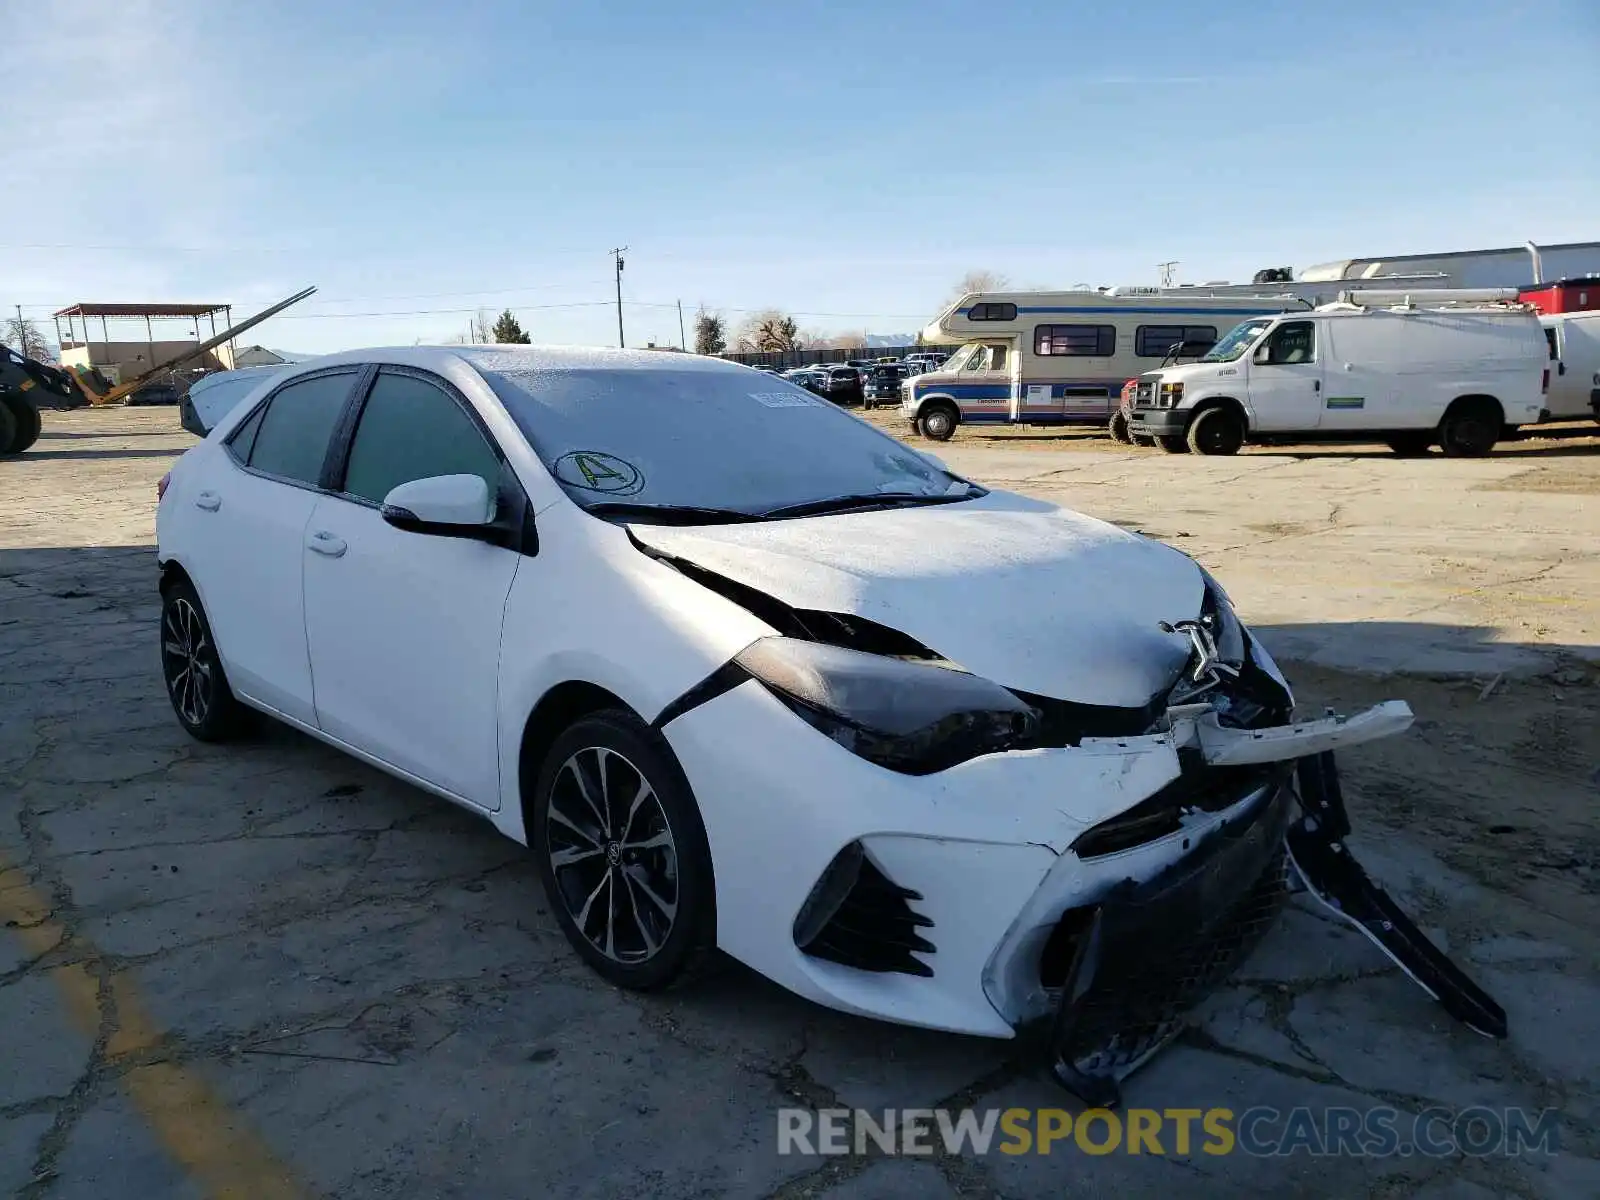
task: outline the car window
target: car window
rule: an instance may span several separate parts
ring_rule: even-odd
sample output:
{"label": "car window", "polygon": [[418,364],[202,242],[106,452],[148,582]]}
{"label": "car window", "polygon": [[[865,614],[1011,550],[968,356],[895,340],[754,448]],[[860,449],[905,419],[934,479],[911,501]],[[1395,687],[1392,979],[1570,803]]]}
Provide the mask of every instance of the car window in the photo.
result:
{"label": "car window", "polygon": [[251,468],[294,481],[312,485],[318,484],[330,439],[356,374],[352,371],[315,376],[288,384],[272,395],[253,441],[248,461]]}
{"label": "car window", "polygon": [[1306,321],[1295,321],[1282,323],[1272,334],[1266,352],[1266,363],[1273,365],[1297,365],[1315,362],[1315,346],[1314,323]]}
{"label": "car window", "polygon": [[265,412],[265,406],[258,406],[254,412],[229,435],[226,444],[231,455],[242,464],[248,464],[255,439]]}
{"label": "car window", "polygon": [[941,497],[965,492],[967,485],[905,444],[820,398],[777,378],[755,382],[735,369],[507,369],[480,369],[535,452],[572,499],[584,506],[610,501],[723,508],[753,513],[839,496],[878,493]]}
{"label": "car window", "polygon": [[500,474],[499,459],[474,422],[446,390],[418,376],[384,371],[380,373],[362,410],[350,450],[342,491],[378,504],[399,484],[441,475],[472,474],[484,479],[492,496],[497,492]]}

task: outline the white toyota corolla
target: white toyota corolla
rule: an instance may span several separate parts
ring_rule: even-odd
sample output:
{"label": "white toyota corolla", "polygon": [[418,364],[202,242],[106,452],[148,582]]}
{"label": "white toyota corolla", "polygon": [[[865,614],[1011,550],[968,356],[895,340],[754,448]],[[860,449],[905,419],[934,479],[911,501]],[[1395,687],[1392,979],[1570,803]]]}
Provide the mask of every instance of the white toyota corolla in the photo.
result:
{"label": "white toyota corolla", "polygon": [[1284,679],[1209,576],[1175,549],[1049,504],[978,486],[837,407],[778,378],[715,359],[648,352],[453,347],[351,351],[273,374],[249,393],[162,480],[158,516],[162,665],[176,716],[194,737],[220,740],[257,709],[483,816],[532,850],[559,921],[576,951],[607,979],[630,988],[664,987],[717,947],[798,993],[852,1013],[996,1038],[1046,1028],[1057,1077],[1082,1095],[1103,1100],[1180,1027],[1181,1014],[1254,944],[1294,875],[1373,938],[1455,1014],[1486,1033],[1504,1033],[1504,1014],[1430,945],[1349,858],[1332,750],[1404,730],[1412,716],[1403,704],[1297,723]]}

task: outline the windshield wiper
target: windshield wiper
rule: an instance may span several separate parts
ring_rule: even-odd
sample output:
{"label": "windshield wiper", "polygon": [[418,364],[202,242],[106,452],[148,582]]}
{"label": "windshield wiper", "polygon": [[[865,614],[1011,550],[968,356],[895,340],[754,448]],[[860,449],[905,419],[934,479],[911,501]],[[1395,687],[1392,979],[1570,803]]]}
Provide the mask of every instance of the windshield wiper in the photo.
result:
{"label": "windshield wiper", "polygon": [[585,512],[598,517],[612,517],[633,518],[649,523],[693,525],[725,524],[763,520],[763,516],[737,510],[696,506],[612,501],[596,503],[582,506]]}
{"label": "windshield wiper", "polygon": [[761,519],[777,519],[825,514],[880,507],[937,505],[964,501],[984,495],[986,491],[977,485],[970,485],[967,491],[953,494],[889,493],[869,493],[840,496],[779,507],[762,512]]}

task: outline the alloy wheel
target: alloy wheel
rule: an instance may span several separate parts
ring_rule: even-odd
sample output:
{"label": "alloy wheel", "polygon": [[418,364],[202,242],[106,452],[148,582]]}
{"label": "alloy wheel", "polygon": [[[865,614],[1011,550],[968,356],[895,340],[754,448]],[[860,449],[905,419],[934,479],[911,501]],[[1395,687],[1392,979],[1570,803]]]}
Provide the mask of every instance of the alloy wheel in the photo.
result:
{"label": "alloy wheel", "polygon": [[213,700],[215,681],[210,642],[199,614],[187,598],[178,596],[167,604],[163,620],[162,654],[165,677],[175,707],[186,725],[199,726],[204,722]]}
{"label": "alloy wheel", "polygon": [[579,933],[597,950],[616,963],[640,964],[654,957],[672,932],[679,902],[679,868],[677,848],[666,812],[652,784],[628,758],[606,747],[589,747],[573,753],[556,773],[549,795],[547,841],[550,866],[562,900]]}

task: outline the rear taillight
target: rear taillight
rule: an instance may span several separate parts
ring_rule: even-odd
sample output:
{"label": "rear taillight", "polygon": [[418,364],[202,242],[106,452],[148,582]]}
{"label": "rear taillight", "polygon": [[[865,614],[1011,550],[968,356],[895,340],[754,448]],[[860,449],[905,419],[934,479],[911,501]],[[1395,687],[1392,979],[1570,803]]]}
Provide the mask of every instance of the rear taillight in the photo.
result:
{"label": "rear taillight", "polygon": [[1547,367],[1543,372],[1542,383],[1542,393],[1548,393],[1551,373]]}
{"label": "rear taillight", "polygon": [[170,483],[171,475],[170,471],[161,476],[157,486],[158,504],[164,496]]}

